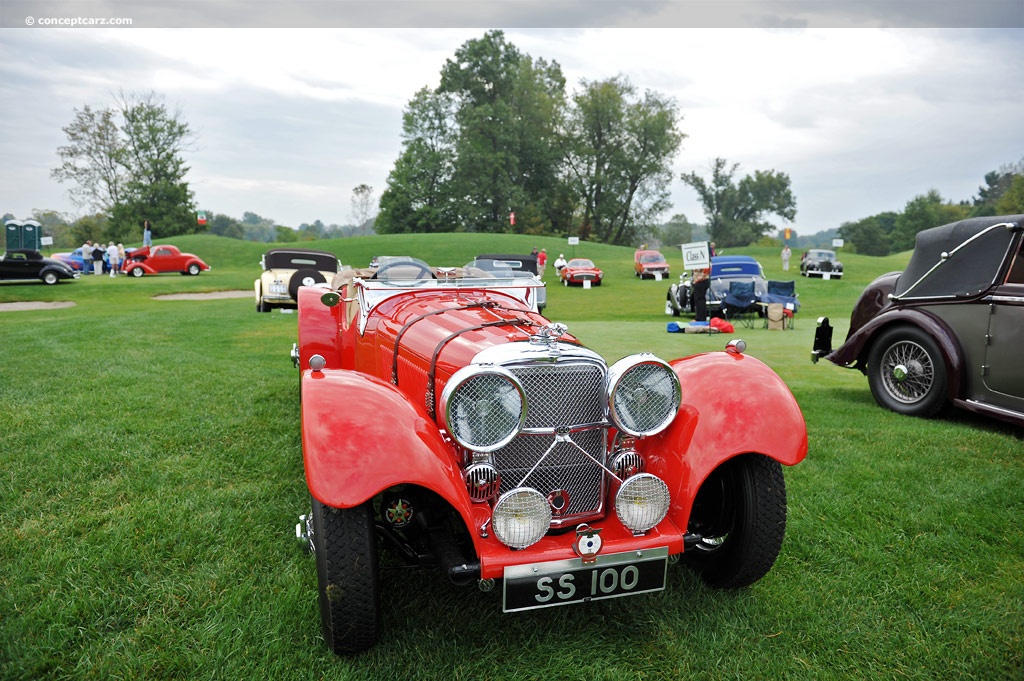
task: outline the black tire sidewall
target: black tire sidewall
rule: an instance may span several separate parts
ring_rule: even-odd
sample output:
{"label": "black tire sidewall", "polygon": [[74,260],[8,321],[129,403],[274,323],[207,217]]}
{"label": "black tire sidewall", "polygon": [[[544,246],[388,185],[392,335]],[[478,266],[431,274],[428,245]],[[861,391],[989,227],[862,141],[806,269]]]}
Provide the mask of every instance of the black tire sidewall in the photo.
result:
{"label": "black tire sidewall", "polygon": [[[879,405],[897,413],[925,418],[936,415],[945,403],[948,380],[948,370],[943,356],[936,341],[919,327],[903,325],[888,329],[881,333],[873,343],[868,356],[868,374],[869,384],[872,394]],[[894,344],[909,341],[920,346],[928,356],[934,368],[934,379],[926,395],[921,399],[912,403],[904,403],[893,398],[885,388],[882,373],[882,358]]]}

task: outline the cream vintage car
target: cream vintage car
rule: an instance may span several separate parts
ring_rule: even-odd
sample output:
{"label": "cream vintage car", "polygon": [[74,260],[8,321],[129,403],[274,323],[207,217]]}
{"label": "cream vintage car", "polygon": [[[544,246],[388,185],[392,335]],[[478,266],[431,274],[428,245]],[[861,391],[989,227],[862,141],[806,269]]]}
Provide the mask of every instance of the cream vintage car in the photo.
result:
{"label": "cream vintage car", "polygon": [[256,308],[258,312],[268,312],[274,308],[297,308],[298,287],[329,283],[340,268],[338,258],[331,252],[292,248],[279,248],[267,251],[261,259],[262,274],[254,283]]}

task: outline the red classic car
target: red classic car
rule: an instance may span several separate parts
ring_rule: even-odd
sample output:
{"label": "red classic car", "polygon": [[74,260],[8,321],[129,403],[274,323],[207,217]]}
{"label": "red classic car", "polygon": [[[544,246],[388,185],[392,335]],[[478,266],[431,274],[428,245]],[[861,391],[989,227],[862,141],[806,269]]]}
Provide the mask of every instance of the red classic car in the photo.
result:
{"label": "red classic car", "polygon": [[209,266],[196,255],[182,252],[175,246],[162,244],[149,247],[143,247],[132,251],[121,265],[121,271],[135,277],[141,277],[148,274],[157,274],[165,272],[178,272],[182,274],[197,275],[202,271],[210,270]]}
{"label": "red classic car", "polygon": [[536,311],[536,281],[493,277],[476,268],[436,268],[409,258],[372,269],[339,272],[329,290],[303,287],[298,290],[298,338],[291,355],[300,372],[302,448],[312,510],[301,517],[295,533],[315,555],[323,637],[334,653],[350,653],[373,646],[382,632],[378,551],[388,549],[408,564],[435,566],[448,579],[498,593],[505,613],[664,590],[668,571],[679,556],[713,588],[739,588],[757,581],[772,568],[782,544],[786,522],[784,466],[798,464],[807,453],[807,434],[801,411],[785,383],[761,361],[744,354],[744,341],[732,340],[724,350],[668,361],[644,352],[611,364]]}
{"label": "red classic car", "polygon": [[642,279],[650,277],[655,279],[668,277],[670,271],[670,267],[664,255],[656,250],[636,250],[634,256],[634,267],[635,275]]}
{"label": "red classic car", "polygon": [[584,281],[589,281],[594,285],[601,285],[603,278],[603,271],[596,267],[592,260],[581,258],[573,258],[560,270],[559,275],[564,286],[568,286],[572,284],[583,284]]}

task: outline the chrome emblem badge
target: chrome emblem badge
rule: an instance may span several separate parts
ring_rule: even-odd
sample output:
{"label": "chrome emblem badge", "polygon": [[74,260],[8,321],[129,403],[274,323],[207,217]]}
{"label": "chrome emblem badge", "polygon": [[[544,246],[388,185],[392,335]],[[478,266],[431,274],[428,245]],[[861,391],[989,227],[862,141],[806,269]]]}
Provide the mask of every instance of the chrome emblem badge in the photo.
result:
{"label": "chrome emblem badge", "polygon": [[576,538],[573,544],[573,548],[577,555],[581,557],[583,564],[591,564],[595,562],[600,551],[603,543],[599,535],[601,528],[591,528],[587,523],[582,523],[576,527]]}

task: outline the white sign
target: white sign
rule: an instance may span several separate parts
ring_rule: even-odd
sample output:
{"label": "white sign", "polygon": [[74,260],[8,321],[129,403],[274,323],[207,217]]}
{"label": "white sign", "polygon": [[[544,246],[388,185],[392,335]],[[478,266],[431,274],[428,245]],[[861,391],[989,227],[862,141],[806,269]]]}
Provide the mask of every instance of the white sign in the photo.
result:
{"label": "white sign", "polygon": [[42,246],[53,246],[53,237],[44,236],[40,238],[40,242]]}
{"label": "white sign", "polygon": [[578,245],[580,241],[578,237],[568,237],[568,245],[573,246]]}
{"label": "white sign", "polygon": [[835,248],[839,248],[843,247],[844,243],[844,239],[840,238],[834,238],[832,241],[832,247]]}
{"label": "white sign", "polygon": [[681,245],[684,269],[688,270],[699,269],[706,269],[710,267],[709,243],[705,242],[695,242]]}

